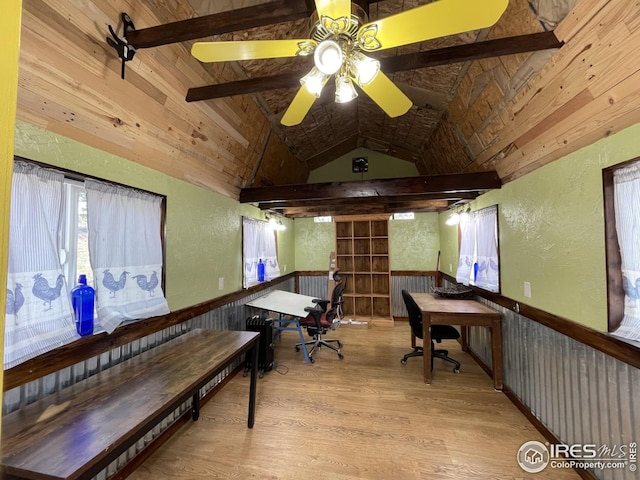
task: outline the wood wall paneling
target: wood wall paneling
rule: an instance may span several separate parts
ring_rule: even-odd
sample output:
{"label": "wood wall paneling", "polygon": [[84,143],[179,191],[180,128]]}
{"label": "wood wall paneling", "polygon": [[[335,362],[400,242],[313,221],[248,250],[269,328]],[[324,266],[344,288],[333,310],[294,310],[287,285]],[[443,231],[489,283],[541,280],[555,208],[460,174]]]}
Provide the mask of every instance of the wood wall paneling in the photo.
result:
{"label": "wood wall paneling", "polygon": [[[563,156],[640,121],[638,110],[640,99],[640,54],[635,46],[640,40],[640,30],[634,2],[613,2],[593,0],[580,0],[570,15],[557,27],[556,34],[565,44],[542,70],[530,86],[517,94],[501,113],[505,127],[491,132],[476,132],[488,147],[476,157],[476,163],[485,167],[495,167],[505,181],[512,180]],[[503,158],[496,157],[505,151]]]}
{"label": "wood wall paneling", "polygon": [[86,2],[82,8],[75,2],[24,0],[19,81],[18,118],[81,142],[131,160],[169,175],[235,198],[246,183],[263,149],[265,117],[255,104],[239,97],[187,104],[184,99],[187,87],[197,84],[216,83],[229,77],[238,79],[231,70],[202,64],[190,56],[187,44],[175,44],[137,51],[133,61],[127,63],[125,81],[120,78],[120,61],[105,40],[108,24],[118,30],[120,12],[128,12],[138,28],[158,25],[172,20],[190,18],[193,14],[186,1],[149,5],[123,0]]}

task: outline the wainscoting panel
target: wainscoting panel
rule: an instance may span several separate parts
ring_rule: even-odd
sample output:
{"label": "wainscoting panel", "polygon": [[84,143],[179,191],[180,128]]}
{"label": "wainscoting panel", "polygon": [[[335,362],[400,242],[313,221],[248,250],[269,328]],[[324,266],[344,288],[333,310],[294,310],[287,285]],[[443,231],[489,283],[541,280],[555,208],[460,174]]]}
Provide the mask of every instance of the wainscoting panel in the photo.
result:
{"label": "wainscoting panel", "polygon": [[[328,292],[328,274],[326,275],[314,275],[298,276],[298,286],[299,290],[298,293],[316,298],[325,299],[330,299],[330,292]],[[349,286],[347,285],[347,291]]]}
{"label": "wainscoting panel", "polygon": [[[245,321],[250,312],[244,304],[275,289],[294,291],[295,280],[291,278],[273,287],[258,291],[184,322],[149,335],[77,364],[5,392],[3,399],[3,415],[18,409],[45,396],[56,392],[101,371],[196,328],[230,330],[246,330]],[[116,473],[135,457],[185,413],[191,410],[191,399],[183,404],[149,431],[115,461],[93,478],[97,480],[105,480]],[[204,396],[229,375],[243,360],[237,360],[235,364],[229,367],[201,389],[200,396]]]}
{"label": "wainscoting panel", "polygon": [[391,283],[392,315],[395,317],[409,317],[402,297],[401,291],[405,288],[408,292],[423,293],[428,293],[432,292],[435,285],[435,280],[433,275],[418,276],[412,275],[411,276],[397,275],[392,274]]}
{"label": "wainscoting panel", "polygon": [[[612,449],[640,439],[640,419],[634,411],[633,405],[640,397],[640,370],[515,312],[480,297],[479,301],[502,313],[504,383],[538,420],[562,442],[568,444],[595,444],[597,448],[606,446]],[[469,347],[485,364],[490,365],[490,336],[487,330],[481,327],[472,327],[469,337]],[[598,480],[625,480],[640,477],[628,470],[607,469],[590,471]]]}

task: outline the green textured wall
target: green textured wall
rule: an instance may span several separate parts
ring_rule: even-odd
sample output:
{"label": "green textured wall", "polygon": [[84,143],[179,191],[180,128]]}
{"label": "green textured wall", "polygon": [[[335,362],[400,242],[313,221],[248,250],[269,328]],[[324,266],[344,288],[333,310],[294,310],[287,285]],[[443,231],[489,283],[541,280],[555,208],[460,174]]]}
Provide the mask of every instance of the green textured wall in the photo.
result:
{"label": "green textured wall", "polygon": [[438,251],[440,247],[439,232],[439,215],[435,213],[416,213],[414,220],[389,220],[389,229],[390,265],[391,270],[436,270]]}
{"label": "green textured wall", "polygon": [[[15,144],[16,155],[86,174],[166,195],[167,199],[166,238],[166,297],[172,311],[242,289],[241,250],[242,235],[241,231],[242,215],[258,218],[265,218],[259,210],[226,197],[165,175],[132,162],[51,133],[22,122],[17,122]],[[279,243],[289,247],[293,244],[293,227],[279,234]],[[294,262],[293,251],[284,252],[282,261],[291,266]],[[218,290],[218,280],[224,277],[224,290]]]}
{"label": "green textured wall", "polygon": [[439,270],[454,276],[456,274],[459,255],[458,248],[458,227],[456,226],[447,225],[446,222],[452,212],[446,212],[439,215],[440,252],[441,254]]}
{"label": "green textured wall", "polygon": [[[499,219],[502,295],[603,331],[607,331],[606,285],[602,175],[603,168],[640,156],[640,124],[593,144],[505,185],[502,189],[486,193],[471,204],[472,210],[499,203]],[[454,251],[451,227],[441,229],[441,245],[447,245],[447,257]],[[526,280],[531,283],[531,298],[524,297],[523,284]],[[449,214],[441,214],[441,223]]]}
{"label": "green textured wall", "polygon": [[280,270],[282,275],[293,272],[296,268],[295,263],[295,228],[293,219],[281,218],[280,219],[287,230],[277,232],[278,260]]}
{"label": "green textured wall", "polygon": [[[408,162],[382,153],[369,150],[365,148],[357,148],[351,152],[338,158],[327,164],[312,171],[309,176],[308,183],[319,183],[339,181],[348,181],[365,180],[385,178],[399,178],[419,175],[418,171],[414,163]],[[364,156],[368,158],[369,169],[367,173],[357,174],[352,172],[352,157]]]}
{"label": "green textured wall", "polygon": [[[435,270],[439,245],[439,236],[438,213],[417,213],[415,220],[391,220],[389,224],[390,266],[391,270]],[[335,250],[335,223],[314,223],[312,219],[295,219],[295,248],[296,270],[305,271],[324,270],[328,268],[330,253]]]}
{"label": "green textured wall", "polygon": [[330,253],[335,250],[335,223],[315,223],[313,218],[299,218],[294,220],[295,232],[295,269],[299,271],[321,271],[328,270]]}

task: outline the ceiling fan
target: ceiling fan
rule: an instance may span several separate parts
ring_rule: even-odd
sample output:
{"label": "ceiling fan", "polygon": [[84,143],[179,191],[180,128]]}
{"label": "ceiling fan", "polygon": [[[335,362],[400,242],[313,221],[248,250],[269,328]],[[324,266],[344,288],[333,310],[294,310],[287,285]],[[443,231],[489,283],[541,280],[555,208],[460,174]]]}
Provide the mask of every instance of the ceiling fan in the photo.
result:
{"label": "ceiling fan", "polygon": [[412,102],[380,69],[380,61],[365,54],[377,51],[487,27],[493,25],[500,17],[506,8],[509,0],[438,0],[367,24],[367,16],[363,9],[349,0],[315,0],[316,11],[309,20],[312,26],[309,39],[223,41],[215,42],[196,42],[192,47],[191,55],[203,62],[217,62],[302,56],[313,56],[314,65],[310,72],[300,79],[301,87],[281,119],[282,125],[291,126],[301,123],[331,76],[335,76],[335,102],[344,104],[358,96],[354,83],[363,91],[391,117],[403,115],[411,108]]}

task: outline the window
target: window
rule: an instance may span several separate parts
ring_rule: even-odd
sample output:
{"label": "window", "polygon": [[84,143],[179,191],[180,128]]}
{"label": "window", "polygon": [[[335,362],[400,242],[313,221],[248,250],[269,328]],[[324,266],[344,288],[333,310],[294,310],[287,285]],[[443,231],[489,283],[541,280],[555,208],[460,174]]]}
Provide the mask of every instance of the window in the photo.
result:
{"label": "window", "polygon": [[414,212],[406,212],[402,213],[395,213],[392,215],[392,219],[395,220],[413,220],[415,217]]}
{"label": "window", "polygon": [[64,199],[63,223],[61,227],[61,262],[64,273],[70,287],[74,286],[79,274],[86,274],[89,286],[94,284],[92,271],[89,257],[87,215],[86,192],[82,182],[66,178],[64,182]]}
{"label": "window", "polygon": [[100,182],[74,174],[16,158],[12,180],[5,330],[4,364],[7,369],[78,338],[69,295],[79,274],[85,274],[96,291],[96,331],[103,329],[110,333],[122,322],[170,313],[162,290],[164,257],[163,237],[164,197],[113,184]]}
{"label": "window", "polygon": [[[270,280],[280,276],[280,272],[277,260],[276,234],[274,229],[270,226],[268,222],[244,217],[243,218],[243,286],[247,288],[260,282]],[[258,275],[259,263],[264,264],[264,279],[260,280]]]}
{"label": "window", "polygon": [[636,159],[603,170],[605,228],[607,280],[608,322],[609,331],[618,336],[636,341],[640,340],[640,233],[640,162]]}
{"label": "window", "polygon": [[498,239],[498,227],[497,204],[462,216],[460,222],[460,254],[456,280],[465,285],[473,285],[492,292],[500,292],[500,281]]}

